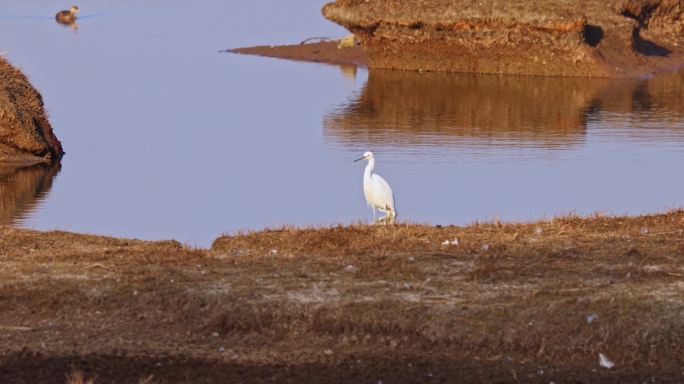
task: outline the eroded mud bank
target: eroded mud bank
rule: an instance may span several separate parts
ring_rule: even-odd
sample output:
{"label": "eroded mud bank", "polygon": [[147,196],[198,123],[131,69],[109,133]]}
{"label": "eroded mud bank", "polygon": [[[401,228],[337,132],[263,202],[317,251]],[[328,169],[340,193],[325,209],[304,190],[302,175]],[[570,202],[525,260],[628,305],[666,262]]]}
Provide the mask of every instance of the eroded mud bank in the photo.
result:
{"label": "eroded mud bank", "polygon": [[325,17],[345,27],[357,35],[368,54],[369,66],[373,68],[503,74],[540,75],[592,77],[633,77],[678,66],[684,62],[684,5],[681,0],[569,1],[506,1],[492,0],[476,2],[441,0],[419,1],[392,0],[388,1],[338,0],[323,7]]}

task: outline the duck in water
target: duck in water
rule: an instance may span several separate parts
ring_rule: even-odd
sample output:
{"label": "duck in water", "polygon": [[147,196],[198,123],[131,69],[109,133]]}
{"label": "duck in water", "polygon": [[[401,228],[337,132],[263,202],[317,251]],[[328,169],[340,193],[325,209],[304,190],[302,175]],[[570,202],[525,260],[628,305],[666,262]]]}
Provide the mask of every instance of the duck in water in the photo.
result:
{"label": "duck in water", "polygon": [[71,25],[75,23],[77,18],[77,14],[79,10],[78,6],[73,6],[68,10],[63,10],[58,12],[55,16],[56,21],[61,24],[67,25]]}

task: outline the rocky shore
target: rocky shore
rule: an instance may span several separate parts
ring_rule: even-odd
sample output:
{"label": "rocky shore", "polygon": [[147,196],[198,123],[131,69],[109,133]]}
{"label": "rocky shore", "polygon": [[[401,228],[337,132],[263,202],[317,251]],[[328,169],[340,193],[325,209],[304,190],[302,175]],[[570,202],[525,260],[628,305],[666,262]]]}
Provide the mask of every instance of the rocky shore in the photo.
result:
{"label": "rocky shore", "polygon": [[[63,383],[70,377],[96,378],[96,382],[199,383],[224,382],[262,383],[269,382],[496,382],[503,383],[596,382],[682,382],[684,318],[684,283],[684,211],[656,215],[632,217],[565,217],[529,223],[491,223],[443,227],[402,223],[395,226],[346,226],[311,229],[284,228],[219,237],[209,249],[188,248],[174,241],[155,242],[58,232],[44,232],[0,227],[0,383]],[[601,354],[613,364],[601,365]]]}
{"label": "rocky shore", "polygon": [[521,0],[511,1],[491,0],[475,2],[444,0],[392,0],[386,1],[338,0],[323,7],[324,16],[352,31],[360,40],[368,55],[369,67],[374,68],[500,74],[596,77],[632,77],[675,67],[684,63],[684,3],[680,0],[643,0],[599,1],[575,0],[527,1]]}
{"label": "rocky shore", "polygon": [[39,164],[53,164],[59,161],[64,153],[60,142],[54,134],[46,114],[41,96],[37,90],[31,85],[26,76],[0,56],[0,161],[3,165],[24,166]]}

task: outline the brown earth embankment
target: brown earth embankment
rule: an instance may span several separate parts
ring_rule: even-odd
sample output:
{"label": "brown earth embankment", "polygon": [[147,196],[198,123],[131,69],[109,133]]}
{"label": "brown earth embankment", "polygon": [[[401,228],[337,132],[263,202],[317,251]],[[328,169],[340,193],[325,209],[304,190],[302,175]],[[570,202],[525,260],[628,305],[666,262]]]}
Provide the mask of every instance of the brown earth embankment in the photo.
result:
{"label": "brown earth embankment", "polygon": [[[153,242],[66,233],[0,228],[0,381],[4,383],[33,382],[64,383],[66,373],[79,370],[87,377],[97,376],[96,383],[149,381],[157,383],[264,382],[486,382],[515,383],[584,382],[675,383],[683,380],[684,288],[684,211],[637,217],[566,217],[524,224],[494,223],[439,227],[413,224],[270,230],[220,237],[209,250],[187,248],[173,241]],[[615,364],[609,370],[598,363],[601,353]]]}
{"label": "brown earth embankment", "polygon": [[327,5],[322,9],[325,17],[347,28],[359,38],[368,54],[368,61],[371,68],[501,74],[540,75],[594,77],[632,77],[676,67],[684,63],[684,3],[680,0],[630,0],[608,1],[574,0],[529,1],[521,0],[511,1],[491,0],[474,2],[445,0],[392,0],[386,1],[338,0]]}
{"label": "brown earth embankment", "polygon": [[24,166],[40,163],[49,164],[58,162],[63,154],[61,143],[54,134],[46,113],[41,95],[30,83],[24,74],[0,56],[0,163]]}

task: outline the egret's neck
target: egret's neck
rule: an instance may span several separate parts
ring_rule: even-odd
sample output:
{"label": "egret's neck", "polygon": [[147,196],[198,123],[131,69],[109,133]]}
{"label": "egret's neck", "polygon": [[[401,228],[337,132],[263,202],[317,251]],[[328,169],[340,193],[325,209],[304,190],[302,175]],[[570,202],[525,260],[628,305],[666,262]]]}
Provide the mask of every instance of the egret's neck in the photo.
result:
{"label": "egret's neck", "polygon": [[364,178],[370,178],[373,172],[375,166],[375,162],[374,158],[370,158],[364,172]]}

